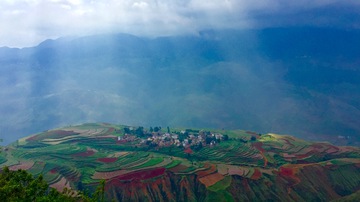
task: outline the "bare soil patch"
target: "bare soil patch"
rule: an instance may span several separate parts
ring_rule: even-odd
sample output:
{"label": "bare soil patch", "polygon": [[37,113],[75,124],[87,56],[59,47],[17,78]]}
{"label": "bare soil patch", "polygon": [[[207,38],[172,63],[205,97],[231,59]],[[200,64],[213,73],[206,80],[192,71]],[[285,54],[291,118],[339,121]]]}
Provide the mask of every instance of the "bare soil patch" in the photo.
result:
{"label": "bare soil patch", "polygon": [[215,174],[211,174],[201,178],[199,178],[199,181],[207,187],[208,187],[215,184],[216,183],[221,180],[224,179],[224,176],[218,173],[213,173]]}

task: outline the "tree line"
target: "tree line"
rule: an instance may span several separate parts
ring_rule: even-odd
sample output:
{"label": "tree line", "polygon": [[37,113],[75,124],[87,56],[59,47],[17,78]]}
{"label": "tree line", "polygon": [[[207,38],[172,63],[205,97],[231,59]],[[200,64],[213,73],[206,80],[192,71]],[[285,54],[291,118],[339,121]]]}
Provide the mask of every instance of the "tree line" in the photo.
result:
{"label": "tree line", "polygon": [[105,181],[100,181],[100,183],[92,195],[88,195],[83,192],[70,190],[66,188],[61,192],[60,192],[55,189],[50,187],[41,175],[34,177],[29,173],[24,170],[11,171],[8,167],[4,167],[0,172],[0,197],[1,201],[16,202],[26,202],[30,201],[43,202],[73,202],[77,201],[88,202],[104,202],[105,198]]}

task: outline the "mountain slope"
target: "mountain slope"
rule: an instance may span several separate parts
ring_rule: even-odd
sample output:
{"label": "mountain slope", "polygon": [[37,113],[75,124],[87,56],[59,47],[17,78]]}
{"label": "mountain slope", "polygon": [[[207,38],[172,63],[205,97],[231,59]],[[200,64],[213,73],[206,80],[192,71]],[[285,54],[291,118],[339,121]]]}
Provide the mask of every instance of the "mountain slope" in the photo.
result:
{"label": "mountain slope", "polygon": [[79,38],[62,38],[55,40],[47,40],[35,47],[20,49],[0,48],[0,55],[0,110],[3,115],[0,119],[1,136],[6,144],[16,140],[24,134],[35,133],[50,128],[85,122],[119,122],[131,125],[180,125],[193,127],[240,128],[251,130],[292,134],[309,139],[324,139],[337,143],[358,145],[360,130],[359,58],[360,52],[359,31],[353,30],[325,29],[306,27],[239,31],[235,30],[207,30],[192,36],[173,36],[150,39],[124,34],[91,36]]}
{"label": "mountain slope", "polygon": [[107,197],[122,201],[146,200],[151,201],[212,201],[216,199],[230,201],[266,200],[289,201],[306,201],[310,200],[327,201],[351,195],[360,189],[360,149],[355,147],[339,147],[326,143],[304,141],[291,136],[285,136],[273,134],[260,134],[249,131],[233,130],[188,129],[152,127],[148,129],[141,127],[133,127],[101,123],[103,124],[86,124],[56,129],[47,131],[21,139],[9,146],[4,148],[0,154],[2,166],[7,165],[12,169],[24,169],[35,175],[42,173],[44,177],[52,186],[61,190],[65,187],[82,190],[87,189],[93,190],[101,179],[105,179]]}

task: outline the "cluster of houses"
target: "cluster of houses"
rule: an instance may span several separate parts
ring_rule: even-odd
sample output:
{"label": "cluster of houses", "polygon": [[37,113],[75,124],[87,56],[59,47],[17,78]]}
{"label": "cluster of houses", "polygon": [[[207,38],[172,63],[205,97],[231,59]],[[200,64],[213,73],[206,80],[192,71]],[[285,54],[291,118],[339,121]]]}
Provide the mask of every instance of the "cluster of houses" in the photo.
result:
{"label": "cluster of houses", "polygon": [[159,131],[155,132],[138,132],[132,128],[128,128],[130,129],[125,130],[125,135],[117,137],[119,142],[125,142],[140,141],[140,145],[142,146],[146,145],[153,146],[165,147],[170,146],[175,146],[187,148],[190,147],[194,147],[213,146],[222,141],[226,141],[229,137],[227,135],[223,135],[219,133],[213,133],[205,131],[198,131],[189,129],[171,133],[169,132],[163,132]]}

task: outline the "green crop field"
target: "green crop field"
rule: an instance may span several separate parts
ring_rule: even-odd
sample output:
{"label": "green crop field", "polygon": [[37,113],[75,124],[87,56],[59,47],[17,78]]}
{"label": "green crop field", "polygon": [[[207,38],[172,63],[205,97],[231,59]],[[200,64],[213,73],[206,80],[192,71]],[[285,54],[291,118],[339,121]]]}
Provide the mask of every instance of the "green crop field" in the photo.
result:
{"label": "green crop field", "polygon": [[207,189],[211,190],[209,191],[217,192],[221,190],[225,190],[226,189],[230,186],[232,179],[230,176],[226,176],[224,179],[211,186],[207,187]]}

